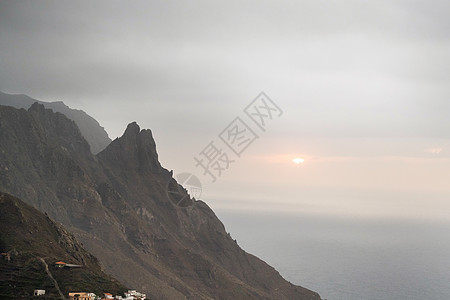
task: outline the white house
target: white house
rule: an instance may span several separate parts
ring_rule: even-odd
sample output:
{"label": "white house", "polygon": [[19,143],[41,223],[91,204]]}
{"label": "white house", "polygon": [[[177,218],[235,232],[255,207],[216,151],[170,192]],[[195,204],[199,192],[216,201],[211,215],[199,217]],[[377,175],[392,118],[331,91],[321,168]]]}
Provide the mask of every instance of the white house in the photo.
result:
{"label": "white house", "polygon": [[[95,295],[96,294],[85,292],[69,292],[69,300],[93,300],[95,299]],[[94,295],[94,296],[90,296],[93,295]]]}
{"label": "white house", "polygon": [[131,299],[139,299],[143,300],[146,299],[146,294],[141,293],[136,291],[137,290],[128,290],[128,292],[124,293],[126,300]]}
{"label": "white house", "polygon": [[34,291],[33,295],[36,296],[46,295],[45,294],[45,290],[34,290]]}
{"label": "white house", "polygon": [[114,299],[113,295],[110,293],[104,293],[105,299]]}

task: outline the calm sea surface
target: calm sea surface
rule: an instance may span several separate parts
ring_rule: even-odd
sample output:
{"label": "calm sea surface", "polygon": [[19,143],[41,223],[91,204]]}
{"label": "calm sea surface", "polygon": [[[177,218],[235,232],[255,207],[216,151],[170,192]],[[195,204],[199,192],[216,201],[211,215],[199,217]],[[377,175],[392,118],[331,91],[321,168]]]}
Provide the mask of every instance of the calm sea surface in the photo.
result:
{"label": "calm sea surface", "polygon": [[217,214],[238,244],[247,251],[258,256],[277,269],[287,280],[318,292],[324,298],[331,300],[357,300],[366,299],[395,300],[399,299],[412,300],[450,299],[450,223],[433,221],[378,220],[361,220],[325,217],[317,217],[278,213],[272,214],[217,210]]}

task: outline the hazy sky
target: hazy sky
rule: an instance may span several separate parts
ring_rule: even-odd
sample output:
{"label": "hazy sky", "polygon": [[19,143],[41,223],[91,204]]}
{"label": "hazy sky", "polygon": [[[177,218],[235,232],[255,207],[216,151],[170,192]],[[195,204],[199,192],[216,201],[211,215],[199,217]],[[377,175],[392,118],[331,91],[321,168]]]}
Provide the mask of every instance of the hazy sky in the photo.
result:
{"label": "hazy sky", "polygon": [[[137,121],[141,127],[153,129],[163,166],[177,172],[195,173],[203,183],[203,199],[216,209],[259,209],[363,217],[379,217],[450,218],[450,17],[450,1],[319,1],[2,1],[0,5],[0,90],[7,93],[21,93],[45,101],[61,100],[73,108],[83,109],[97,119],[113,138],[120,136],[129,122]],[[214,184],[195,165],[194,158],[212,141],[220,142],[219,135],[234,118],[239,116],[252,127],[243,110],[262,90],[282,109],[283,114],[268,123],[266,132],[258,131],[259,138],[246,149]],[[295,165],[291,160],[297,156],[306,160],[302,165]]]}

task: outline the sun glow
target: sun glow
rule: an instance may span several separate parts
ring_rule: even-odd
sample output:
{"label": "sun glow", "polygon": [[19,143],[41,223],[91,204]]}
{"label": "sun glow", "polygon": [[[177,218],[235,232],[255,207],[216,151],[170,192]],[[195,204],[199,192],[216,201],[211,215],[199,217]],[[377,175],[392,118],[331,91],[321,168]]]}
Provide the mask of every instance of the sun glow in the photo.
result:
{"label": "sun glow", "polygon": [[292,161],[297,164],[303,164],[304,160],[305,159],[299,158],[294,158]]}

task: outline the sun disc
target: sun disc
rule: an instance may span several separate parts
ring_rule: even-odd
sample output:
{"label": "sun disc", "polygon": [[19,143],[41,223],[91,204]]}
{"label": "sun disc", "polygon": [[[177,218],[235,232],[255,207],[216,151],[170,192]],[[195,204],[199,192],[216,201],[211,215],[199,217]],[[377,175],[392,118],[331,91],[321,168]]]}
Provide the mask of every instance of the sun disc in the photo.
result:
{"label": "sun disc", "polygon": [[303,164],[304,160],[305,159],[299,158],[294,158],[292,161],[297,164]]}

